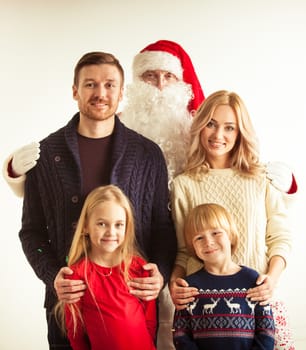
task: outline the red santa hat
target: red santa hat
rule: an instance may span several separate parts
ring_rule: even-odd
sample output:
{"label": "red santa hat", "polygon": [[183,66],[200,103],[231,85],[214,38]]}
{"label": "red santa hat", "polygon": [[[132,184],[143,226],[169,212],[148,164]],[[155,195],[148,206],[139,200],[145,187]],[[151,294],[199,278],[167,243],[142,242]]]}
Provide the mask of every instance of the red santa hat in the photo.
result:
{"label": "red santa hat", "polygon": [[193,93],[193,97],[188,106],[189,111],[196,110],[203,100],[205,99],[204,94],[190,58],[183,48],[178,44],[174,42],[166,40],[160,40],[151,44],[150,44],[142,50],[135,57],[133,63],[133,75],[135,80],[139,79],[144,72],[148,70],[164,70],[172,73],[180,80],[182,80],[186,83],[191,85]]}

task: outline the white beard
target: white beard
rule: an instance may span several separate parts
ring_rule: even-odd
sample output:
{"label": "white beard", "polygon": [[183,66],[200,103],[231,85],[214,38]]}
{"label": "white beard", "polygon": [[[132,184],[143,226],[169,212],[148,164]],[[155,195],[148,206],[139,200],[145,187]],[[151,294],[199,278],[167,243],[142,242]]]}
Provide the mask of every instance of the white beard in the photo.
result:
{"label": "white beard", "polygon": [[142,81],[138,81],[128,86],[126,92],[127,102],[122,111],[120,118],[125,125],[134,130],[158,144],[162,150],[167,163],[169,183],[172,181],[173,177],[182,172],[186,161],[186,154],[189,143],[190,126],[192,118],[187,108],[189,102],[192,97],[192,91],[190,86],[183,82],[169,85],[162,90]]}

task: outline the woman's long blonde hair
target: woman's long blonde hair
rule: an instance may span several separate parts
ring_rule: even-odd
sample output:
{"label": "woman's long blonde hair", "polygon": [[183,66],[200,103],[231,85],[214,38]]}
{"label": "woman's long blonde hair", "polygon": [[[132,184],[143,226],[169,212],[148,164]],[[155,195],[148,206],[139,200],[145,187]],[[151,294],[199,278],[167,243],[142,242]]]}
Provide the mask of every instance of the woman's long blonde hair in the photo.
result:
{"label": "woman's long blonde hair", "polygon": [[[136,247],[135,229],[133,208],[131,203],[124,193],[117,186],[111,185],[98,187],[89,193],[84,203],[78,222],[69,252],[67,265],[70,266],[76,263],[83,258],[85,258],[85,269],[84,273],[88,291],[90,292],[95,300],[94,294],[92,293],[88,279],[87,273],[88,257],[91,247],[90,240],[85,228],[91,215],[97,206],[104,202],[113,202],[124,208],[126,215],[126,229],[124,239],[120,247],[120,268],[125,281],[129,280],[129,269],[133,256],[140,255]],[[55,312],[56,318],[64,333],[66,329],[65,324],[65,314],[64,310],[65,306],[65,302],[59,302],[55,308]],[[67,307],[69,307],[73,318],[74,326],[74,333],[76,330],[78,320],[79,321],[83,322],[82,316],[78,307],[76,304],[68,304]]]}
{"label": "woman's long blonde hair", "polygon": [[210,167],[207,158],[206,151],[201,142],[201,132],[211,120],[217,107],[221,105],[226,105],[231,107],[237,117],[239,132],[236,143],[232,151],[231,158],[231,167],[235,169],[242,175],[249,176],[253,176],[263,172],[263,167],[259,161],[259,146],[257,137],[249,115],[245,105],[241,98],[235,93],[224,90],[220,90],[210,95],[199,107],[193,120],[191,128],[191,139],[185,171],[191,174],[207,173]]}

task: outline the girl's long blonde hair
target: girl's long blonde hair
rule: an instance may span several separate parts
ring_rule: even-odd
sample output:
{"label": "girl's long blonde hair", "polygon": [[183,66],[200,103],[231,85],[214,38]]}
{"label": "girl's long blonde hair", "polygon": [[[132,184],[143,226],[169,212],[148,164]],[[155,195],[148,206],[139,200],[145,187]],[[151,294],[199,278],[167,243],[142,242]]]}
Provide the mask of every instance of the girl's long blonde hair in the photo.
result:
{"label": "girl's long blonde hair", "polygon": [[[126,227],[125,236],[120,248],[120,268],[125,281],[127,282],[129,278],[129,269],[133,256],[137,255],[141,256],[136,247],[135,229],[133,208],[131,203],[124,193],[116,186],[112,185],[98,187],[89,193],[84,203],[78,222],[69,252],[67,265],[70,266],[76,263],[83,258],[85,258],[85,269],[84,273],[88,291],[92,294],[94,301],[95,297],[91,290],[87,274],[88,257],[91,247],[90,240],[87,233],[85,232],[85,228],[92,213],[98,205],[104,202],[113,202],[124,208],[126,215]],[[65,303],[60,301],[55,308],[55,316],[63,331],[65,333],[66,329],[65,324]],[[83,323],[83,319],[77,304],[68,304],[67,307],[69,307],[73,318],[74,326],[74,332],[76,332],[77,322]]]}
{"label": "girl's long blonde hair", "polygon": [[135,229],[132,206],[129,200],[121,190],[117,186],[111,185],[102,186],[95,189],[88,195],[83,206],[72,242],[68,257],[68,266],[70,266],[78,261],[83,257],[87,257],[90,250],[90,241],[85,230],[86,225],[92,213],[97,206],[104,202],[108,202],[110,201],[116,203],[124,209],[126,214],[126,230],[124,240],[120,248],[120,259],[124,264],[126,273],[128,271],[127,267],[129,266],[131,259],[135,252]]}
{"label": "girl's long blonde hair", "polygon": [[231,167],[237,170],[241,175],[250,176],[254,176],[263,172],[263,166],[259,161],[259,146],[257,137],[251,120],[245,105],[241,98],[235,93],[224,90],[220,90],[210,95],[199,107],[193,120],[191,128],[191,139],[185,172],[195,175],[208,172],[210,167],[207,158],[206,151],[201,142],[201,132],[211,120],[217,107],[221,105],[227,105],[231,107],[237,117],[239,132],[236,143],[232,151],[231,158]]}

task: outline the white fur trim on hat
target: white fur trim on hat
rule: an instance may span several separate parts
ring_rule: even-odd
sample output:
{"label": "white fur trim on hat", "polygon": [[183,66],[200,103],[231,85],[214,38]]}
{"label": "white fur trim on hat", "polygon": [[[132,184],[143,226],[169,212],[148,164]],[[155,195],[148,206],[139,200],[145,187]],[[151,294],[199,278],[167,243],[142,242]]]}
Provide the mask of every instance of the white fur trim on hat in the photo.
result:
{"label": "white fur trim on hat", "polygon": [[161,51],[145,51],[136,55],[133,62],[133,74],[134,80],[138,80],[142,74],[146,71],[151,70],[162,70],[170,72],[176,76],[181,81],[183,76],[183,71],[180,60],[175,56],[167,52]]}

